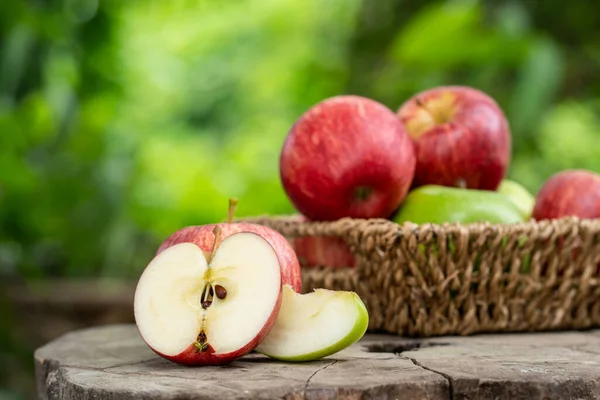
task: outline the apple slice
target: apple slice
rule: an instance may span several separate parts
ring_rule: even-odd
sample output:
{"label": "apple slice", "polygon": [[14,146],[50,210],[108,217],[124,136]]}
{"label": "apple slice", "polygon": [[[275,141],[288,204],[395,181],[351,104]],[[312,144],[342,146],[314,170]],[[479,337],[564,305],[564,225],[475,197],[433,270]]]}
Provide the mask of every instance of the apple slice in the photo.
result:
{"label": "apple slice", "polygon": [[273,327],[281,305],[281,269],[277,254],[267,240],[252,232],[234,233],[219,242],[220,231],[217,226],[212,254],[207,254],[194,243],[184,242],[168,247],[152,260],[142,274],[136,288],[134,302],[135,320],[141,335],[150,348],[162,357],[178,363],[187,364],[217,365],[229,363],[254,349]]}
{"label": "apple slice", "polygon": [[288,285],[284,285],[282,305],[274,326],[266,337],[257,347],[256,351],[273,358],[286,361],[309,361],[325,357],[338,352],[358,341],[367,331],[369,318],[367,310],[363,302],[356,293],[348,291],[337,291],[325,289],[316,289],[312,292],[304,294],[297,293]]}

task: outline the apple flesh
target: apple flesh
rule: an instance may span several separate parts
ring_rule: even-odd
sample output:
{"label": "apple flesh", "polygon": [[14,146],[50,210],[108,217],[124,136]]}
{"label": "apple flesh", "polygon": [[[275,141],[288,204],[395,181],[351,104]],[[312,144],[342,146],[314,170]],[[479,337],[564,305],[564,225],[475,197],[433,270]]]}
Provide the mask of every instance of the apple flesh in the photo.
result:
{"label": "apple flesh", "polygon": [[535,220],[554,219],[570,216],[582,218],[600,218],[600,175],[592,171],[579,169],[565,170],[552,175],[542,186],[536,195],[535,204],[532,215]]}
{"label": "apple flesh", "polygon": [[280,176],[284,190],[296,209],[311,220],[336,220],[344,217],[363,218],[386,218],[401,204],[408,191],[413,178],[416,160],[412,142],[392,110],[373,100],[358,96],[347,95],[333,97],[322,101],[308,110],[294,123],[283,144],[280,156]]}
{"label": "apple flesh", "polygon": [[224,238],[209,257],[197,244],[187,242],[172,245],[159,253],[144,270],[136,287],[134,302],[135,320],[141,336],[150,348],[159,355],[176,363],[204,365],[220,365],[229,363],[253,350],[266,336],[274,325],[281,306],[282,287],[279,260],[275,251],[268,241],[253,232],[239,232]]}
{"label": "apple flesh", "polygon": [[283,299],[279,314],[271,331],[257,347],[256,351],[273,358],[286,361],[309,361],[319,359],[336,353],[358,341],[366,332],[369,321],[367,309],[358,295],[354,292],[317,289],[312,292],[304,294],[297,293],[286,284],[283,288]]}
{"label": "apple flesh", "polygon": [[275,250],[281,266],[281,275],[283,284],[290,284],[294,290],[298,292],[302,292],[302,284],[300,264],[296,254],[290,242],[282,235],[278,232],[266,226],[255,224],[240,222],[238,223],[231,223],[213,224],[185,227],[175,232],[165,239],[158,249],[156,254],[159,254],[170,247],[180,243],[192,243],[199,247],[206,254],[210,253],[215,243],[215,237],[213,231],[217,225],[222,231],[221,237],[224,239],[234,234],[242,232],[252,232],[257,234],[264,238]]}
{"label": "apple flesh", "polygon": [[490,96],[476,89],[464,86],[441,86],[417,93],[399,107],[397,115],[415,144],[417,162],[413,188],[430,184],[473,189],[496,190],[506,173],[511,154],[511,136],[508,122],[502,110]]}

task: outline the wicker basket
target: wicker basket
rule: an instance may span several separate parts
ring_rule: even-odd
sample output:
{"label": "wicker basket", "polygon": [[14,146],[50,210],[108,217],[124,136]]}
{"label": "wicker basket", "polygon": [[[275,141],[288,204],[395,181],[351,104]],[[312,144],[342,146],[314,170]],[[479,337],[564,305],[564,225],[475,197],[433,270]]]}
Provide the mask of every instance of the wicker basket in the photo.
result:
{"label": "wicker basket", "polygon": [[465,335],[487,332],[545,331],[563,329],[582,329],[600,326],[600,220],[581,220],[574,218],[507,225],[481,223],[466,225],[453,224],[435,225],[398,224],[382,219],[361,220],[348,218],[330,222],[305,222],[294,216],[248,218],[246,221],[268,226],[285,235],[292,244],[297,238],[316,237],[335,237],[344,241],[354,255],[354,267],[312,266],[303,265],[303,291],[320,287],[357,292],[365,302],[370,316],[369,330],[386,332],[404,336],[423,337],[452,334]]}

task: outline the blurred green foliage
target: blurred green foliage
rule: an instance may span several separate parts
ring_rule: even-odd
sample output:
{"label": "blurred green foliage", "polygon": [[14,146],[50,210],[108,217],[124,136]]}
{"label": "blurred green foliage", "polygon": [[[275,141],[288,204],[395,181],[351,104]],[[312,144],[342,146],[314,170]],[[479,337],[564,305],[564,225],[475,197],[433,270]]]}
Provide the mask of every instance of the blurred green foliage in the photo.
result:
{"label": "blurred green foliage", "polygon": [[114,276],[135,279],[163,238],[182,226],[216,221],[225,218],[228,197],[240,198],[238,216],[295,212],[281,188],[278,173],[278,154],[287,131],[299,115],[314,103],[332,95],[351,93],[371,97],[394,109],[416,91],[443,84],[464,84],[480,88],[497,99],[509,118],[513,135],[513,161],[508,175],[535,192],[549,175],[563,168],[587,168],[600,171],[600,152],[598,106],[600,44],[590,17],[599,7],[591,0],[564,7],[556,0],[537,2],[456,0],[423,2],[403,0],[329,0],[326,6],[319,0],[160,1],[76,0],[17,0],[0,3],[0,274],[24,279],[63,276]]}

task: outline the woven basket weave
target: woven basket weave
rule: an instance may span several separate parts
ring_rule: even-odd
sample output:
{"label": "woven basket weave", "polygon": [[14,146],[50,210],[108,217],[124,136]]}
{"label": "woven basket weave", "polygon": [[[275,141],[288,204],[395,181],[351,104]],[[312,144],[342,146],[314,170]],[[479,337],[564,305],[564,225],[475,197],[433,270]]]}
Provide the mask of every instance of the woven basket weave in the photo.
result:
{"label": "woven basket weave", "polygon": [[350,247],[355,259],[355,266],[342,268],[325,265],[313,267],[302,266],[304,292],[320,288],[356,291],[366,304],[370,317],[369,330],[386,332],[404,336],[423,337],[452,334],[465,335],[486,332],[544,331],[562,329],[580,329],[600,326],[600,220],[581,220],[574,218],[507,225],[481,223],[466,225],[452,224],[436,225],[430,224],[418,225],[407,223],[400,225],[384,219],[343,219],[331,222],[303,222],[293,215],[244,219],[276,229],[293,243],[295,238],[326,236],[340,238]]}

